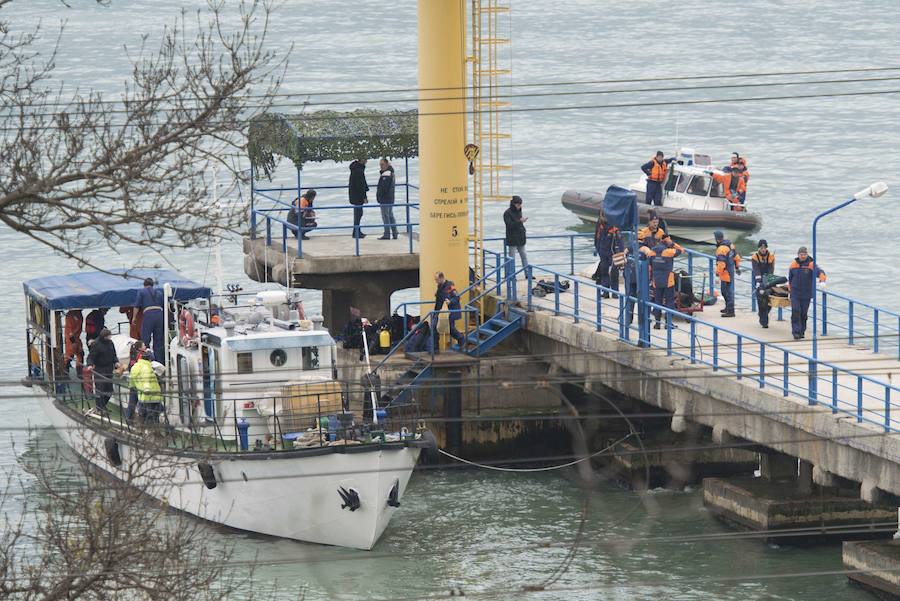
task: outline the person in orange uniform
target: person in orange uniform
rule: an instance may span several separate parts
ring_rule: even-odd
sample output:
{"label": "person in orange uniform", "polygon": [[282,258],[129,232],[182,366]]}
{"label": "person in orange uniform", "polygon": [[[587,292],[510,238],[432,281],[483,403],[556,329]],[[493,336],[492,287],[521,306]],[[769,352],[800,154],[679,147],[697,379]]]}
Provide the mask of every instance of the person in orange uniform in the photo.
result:
{"label": "person in orange uniform", "polygon": [[81,339],[83,320],[83,315],[81,310],[74,309],[66,312],[64,327],[65,338],[64,341],[65,357],[66,361],[76,358],[76,365],[81,365],[84,360],[84,348]]}
{"label": "person in orange uniform", "polygon": [[823,287],[826,280],[826,274],[815,262],[813,257],[809,256],[807,248],[804,246],[799,248],[797,256],[791,264],[789,268],[788,285],[790,293],[791,309],[791,321],[793,338],[797,340],[804,338],[807,325],[808,309],[814,293],[817,280]]}
{"label": "person in orange uniform", "polygon": [[648,225],[638,231],[638,240],[639,244],[654,247],[658,241],[668,238],[668,236],[664,229],[660,226],[660,218],[655,210],[648,211]]}
{"label": "person in orange uniform", "polygon": [[735,274],[740,274],[740,266],[741,258],[731,241],[724,238],[723,232],[715,230],[714,235],[716,242],[716,273],[719,277],[721,294],[725,302],[725,308],[721,311],[722,317],[734,317],[734,288]]}
{"label": "person in orange uniform", "polygon": [[[674,310],[674,288],[675,282],[673,268],[675,258],[683,253],[683,248],[667,237],[660,241],[652,248],[645,246],[640,250],[650,259],[652,303]],[[656,308],[653,313],[656,321],[654,329],[661,329],[661,309]]]}
{"label": "person in orange uniform", "polygon": [[715,180],[723,186],[725,197],[731,204],[731,208],[736,211],[743,210],[742,206],[746,196],[746,184],[747,178],[742,175],[741,167],[726,167],[721,174],[711,171],[706,172]]}
{"label": "person in orange uniform", "polygon": [[129,323],[129,336],[136,340],[140,340],[141,325],[143,316],[142,312],[139,308],[132,306],[119,307],[119,312],[127,316]]}
{"label": "person in orange uniform", "polygon": [[771,306],[768,299],[768,295],[764,292],[766,285],[765,278],[774,274],[775,255],[769,250],[765,239],[758,240],[758,250],[751,255],[751,260],[754,288],[757,292],[756,297],[759,322],[762,328],[768,328]]}
{"label": "person in orange uniform", "polygon": [[645,200],[646,204],[662,206],[662,196],[663,186],[666,179],[669,164],[674,160],[673,158],[665,159],[663,151],[657,151],[654,157],[640,168],[647,177]]}

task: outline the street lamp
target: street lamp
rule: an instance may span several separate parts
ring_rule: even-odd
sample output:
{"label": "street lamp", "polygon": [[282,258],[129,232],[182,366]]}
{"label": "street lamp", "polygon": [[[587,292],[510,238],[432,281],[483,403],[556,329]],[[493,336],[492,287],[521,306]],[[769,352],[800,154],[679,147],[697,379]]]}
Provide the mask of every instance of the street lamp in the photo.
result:
{"label": "street lamp", "polygon": [[[855,194],[849,199],[821,213],[814,219],[812,227],[812,243],[813,307],[813,321],[812,354],[813,359],[817,359],[817,297],[815,289],[816,277],[817,239],[817,226],[818,222],[821,218],[855,202],[869,197],[873,198],[877,198],[885,194],[888,190],[887,184],[883,182],[876,182],[871,185],[861,190]],[[812,394],[814,394],[815,390],[815,376],[811,381]]]}

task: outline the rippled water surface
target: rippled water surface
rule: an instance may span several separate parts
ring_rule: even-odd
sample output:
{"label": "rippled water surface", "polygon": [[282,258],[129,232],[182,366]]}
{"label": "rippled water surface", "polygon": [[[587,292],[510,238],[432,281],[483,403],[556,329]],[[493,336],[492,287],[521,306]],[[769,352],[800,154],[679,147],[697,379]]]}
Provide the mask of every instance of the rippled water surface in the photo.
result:
{"label": "rippled water surface", "polygon": [[[674,106],[609,107],[605,105],[705,99],[900,90],[900,80],[755,88],[657,91],[662,88],[721,84],[725,81],[663,82],[657,78],[693,75],[900,66],[900,24],[891,1],[764,1],[673,6],[655,2],[574,0],[566,2],[513,2],[514,83],[644,79],[642,83],[608,85],[654,91],[513,99],[514,108],[584,107],[579,110],[523,111],[513,115],[514,191],[525,198],[530,235],[575,230],[579,220],[559,207],[559,195],[567,188],[599,190],[637,178],[639,166],[658,148],[673,150],[677,142],[713,155],[720,163],[735,149],[748,157],[751,170],[750,203],[764,218],[763,232],[784,268],[799,245],[808,243],[813,216],[879,178],[897,190],[880,200],[857,204],[827,218],[820,228],[819,263],[829,272],[831,288],[897,310],[897,269],[893,258],[895,206],[900,187],[894,166],[900,112],[896,94]],[[578,526],[583,493],[560,475],[505,475],[450,470],[417,472],[387,534],[371,554],[250,536],[210,526],[210,540],[237,542],[239,558],[261,557],[260,581],[277,582],[288,598],[302,588],[306,599],[423,598],[457,589],[495,599],[521,598],[518,585],[543,581],[554,572]],[[553,591],[530,594],[538,599],[866,599],[840,576],[794,576],[790,574],[841,569],[839,546],[804,549],[768,546],[749,539],[682,542],[679,537],[728,532],[708,515],[697,492],[664,492],[642,502],[630,493],[606,487],[592,493],[582,548]],[[416,87],[416,3],[289,1],[280,4],[272,22],[269,42],[279,49],[296,44],[282,91],[294,93]],[[189,3],[172,0],[114,0],[108,8],[83,1],[68,9],[54,0],[18,0],[1,11],[18,28],[41,22],[49,32],[65,19],[56,75],[65,86],[116,92],[129,73],[123,45],[136,48],[145,32],[152,38]],[[8,231],[0,230],[5,265],[0,274],[0,319],[8,337],[0,348],[0,367],[5,381],[23,376],[22,279],[72,270],[75,265]],[[0,419],[17,445],[0,448],[0,466],[20,471],[19,453],[28,447],[25,425],[46,429],[47,421],[22,388],[0,406]],[[212,284],[214,279],[208,250],[169,256],[183,273]],[[322,164],[305,168],[306,183],[344,183],[347,165]],[[242,280],[241,250],[236,241],[225,248],[226,280]],[[97,250],[109,266],[159,261],[146,251],[116,255]],[[898,71],[821,77],[890,78]],[[516,90],[516,94],[577,89],[560,86]],[[360,103],[386,95],[363,94],[343,97]],[[501,205],[488,231],[499,233]],[[42,445],[56,437],[41,429]],[[798,81],[800,76],[756,81]],[[393,95],[411,101],[414,92]]]}

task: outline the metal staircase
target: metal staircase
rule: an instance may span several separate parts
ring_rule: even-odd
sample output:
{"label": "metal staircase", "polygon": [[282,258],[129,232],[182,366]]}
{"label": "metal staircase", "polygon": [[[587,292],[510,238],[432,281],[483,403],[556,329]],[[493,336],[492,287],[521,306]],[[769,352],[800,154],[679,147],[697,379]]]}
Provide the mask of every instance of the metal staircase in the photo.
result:
{"label": "metal staircase", "polygon": [[487,320],[468,336],[466,348],[461,350],[457,345],[451,348],[475,357],[482,356],[502,342],[522,327],[523,314],[511,311],[508,316],[501,310]]}
{"label": "metal staircase", "polygon": [[388,391],[391,400],[389,406],[394,406],[401,405],[409,401],[412,394],[419,383],[430,378],[433,372],[433,368],[430,356],[425,356],[417,359],[410,367],[395,380]]}

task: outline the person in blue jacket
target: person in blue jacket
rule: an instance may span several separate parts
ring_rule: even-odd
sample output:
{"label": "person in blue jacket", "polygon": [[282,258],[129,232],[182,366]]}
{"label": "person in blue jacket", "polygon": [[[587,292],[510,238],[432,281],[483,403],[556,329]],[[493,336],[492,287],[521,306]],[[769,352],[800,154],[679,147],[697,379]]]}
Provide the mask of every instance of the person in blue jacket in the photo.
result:
{"label": "person in blue jacket", "polygon": [[[622,237],[619,228],[614,226],[609,226],[604,213],[601,210],[595,230],[594,241],[595,249],[599,258],[598,266],[592,278],[602,286],[614,290],[619,291],[619,268],[613,264],[613,255],[622,252],[624,248]],[[610,293],[603,291],[602,298],[608,298]]]}
{"label": "person in blue jacket", "polygon": [[792,334],[795,340],[804,338],[807,325],[809,305],[815,292],[816,282],[817,280],[823,288],[826,280],[826,274],[818,265],[814,265],[814,258],[809,255],[806,246],[798,248],[798,254],[789,267],[788,285],[790,293]]}
{"label": "person in blue jacket", "polygon": [[164,340],[165,330],[163,306],[164,300],[163,290],[155,286],[152,278],[146,278],[143,283],[143,288],[138,292],[137,301],[134,306],[142,310],[143,318],[141,329],[141,339],[147,345],[152,346],[154,359],[159,362],[165,364],[166,360],[164,356]]}

